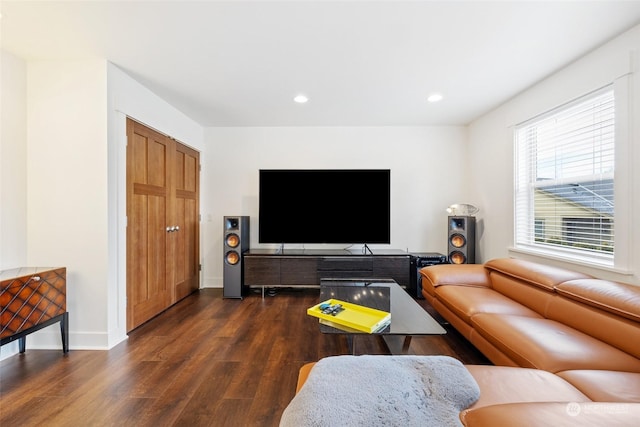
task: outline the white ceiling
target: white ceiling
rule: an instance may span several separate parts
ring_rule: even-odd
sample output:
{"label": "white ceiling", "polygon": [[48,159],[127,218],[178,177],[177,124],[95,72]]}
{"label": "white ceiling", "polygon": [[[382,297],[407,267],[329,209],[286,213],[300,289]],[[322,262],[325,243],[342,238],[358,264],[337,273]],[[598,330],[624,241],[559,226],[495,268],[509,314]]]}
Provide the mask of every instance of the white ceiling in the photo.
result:
{"label": "white ceiling", "polygon": [[[640,1],[357,1],[212,1],[22,1],[1,0],[1,46],[5,50],[27,60],[93,58],[107,59],[203,126],[365,126],[464,125],[562,67],[640,22]],[[425,100],[433,92],[443,93],[445,100],[432,105]],[[310,101],[302,106],[291,101],[298,92],[309,96]]]}

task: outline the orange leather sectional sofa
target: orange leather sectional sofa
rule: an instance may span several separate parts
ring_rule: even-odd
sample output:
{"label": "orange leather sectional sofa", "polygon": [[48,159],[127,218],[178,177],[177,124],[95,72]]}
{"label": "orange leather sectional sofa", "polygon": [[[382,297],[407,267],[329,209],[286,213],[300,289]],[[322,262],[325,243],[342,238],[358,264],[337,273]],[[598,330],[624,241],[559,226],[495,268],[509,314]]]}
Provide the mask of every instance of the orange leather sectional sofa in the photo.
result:
{"label": "orange leather sectional sofa", "polygon": [[[640,426],[640,287],[597,279],[572,271],[517,259],[494,259],[483,265],[434,265],[421,269],[423,295],[438,312],[496,365],[466,365],[482,392],[478,401],[460,413],[461,424],[468,427],[489,426]],[[314,364],[309,362],[299,370],[298,390],[302,387]]]}
{"label": "orange leather sectional sofa", "polygon": [[488,425],[640,425],[640,287],[598,279],[573,271],[517,259],[494,259],[482,265],[437,265],[422,268],[422,294],[437,311],[497,366],[466,366],[480,385],[481,399],[461,414],[462,423],[467,426]]}

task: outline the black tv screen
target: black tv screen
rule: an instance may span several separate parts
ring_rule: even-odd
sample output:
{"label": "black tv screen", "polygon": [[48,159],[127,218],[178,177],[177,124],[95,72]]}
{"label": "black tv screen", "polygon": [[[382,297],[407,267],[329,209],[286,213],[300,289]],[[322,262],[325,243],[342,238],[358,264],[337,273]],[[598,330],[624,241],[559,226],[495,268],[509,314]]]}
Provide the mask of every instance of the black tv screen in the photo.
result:
{"label": "black tv screen", "polygon": [[259,170],[259,243],[293,243],[386,244],[390,243],[390,170],[372,169],[351,169],[347,170]]}

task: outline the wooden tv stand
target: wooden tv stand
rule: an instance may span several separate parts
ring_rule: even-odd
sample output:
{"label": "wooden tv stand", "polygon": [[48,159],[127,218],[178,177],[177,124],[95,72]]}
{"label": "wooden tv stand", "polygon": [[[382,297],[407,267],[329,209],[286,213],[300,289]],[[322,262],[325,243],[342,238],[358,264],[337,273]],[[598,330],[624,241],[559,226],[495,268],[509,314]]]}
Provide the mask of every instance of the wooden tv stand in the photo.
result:
{"label": "wooden tv stand", "polygon": [[251,249],[243,254],[244,286],[251,287],[319,287],[322,279],[340,278],[368,280],[392,279],[401,286],[406,288],[410,286],[410,254],[400,250],[374,250],[372,254],[364,254],[359,251],[339,250],[293,249],[288,250],[260,249]]}

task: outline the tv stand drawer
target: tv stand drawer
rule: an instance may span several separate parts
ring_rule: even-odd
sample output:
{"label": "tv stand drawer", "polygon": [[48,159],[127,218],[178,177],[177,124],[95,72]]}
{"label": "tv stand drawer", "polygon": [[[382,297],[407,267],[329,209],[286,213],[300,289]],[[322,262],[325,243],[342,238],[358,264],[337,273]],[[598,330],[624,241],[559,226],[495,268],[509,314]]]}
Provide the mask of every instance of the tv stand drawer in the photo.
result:
{"label": "tv stand drawer", "polygon": [[243,284],[250,286],[273,286],[280,283],[280,258],[256,256],[258,257],[249,257],[244,254],[244,262],[243,266],[244,270]]}
{"label": "tv stand drawer", "polygon": [[318,273],[326,271],[363,271],[371,273],[373,270],[373,258],[370,256],[339,256],[335,257],[321,257],[318,261]]}
{"label": "tv stand drawer", "polygon": [[372,275],[372,271],[346,270],[339,271],[337,270],[327,270],[323,271],[319,271],[318,274],[320,280],[333,279],[352,279],[356,280],[370,281],[374,280]]}
{"label": "tv stand drawer", "polygon": [[280,284],[283,286],[297,285],[301,286],[306,285],[315,285],[318,283],[317,270],[317,259],[310,257],[302,257],[298,258],[292,257],[290,258],[281,258],[280,263]]}

